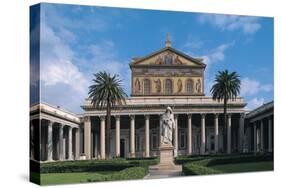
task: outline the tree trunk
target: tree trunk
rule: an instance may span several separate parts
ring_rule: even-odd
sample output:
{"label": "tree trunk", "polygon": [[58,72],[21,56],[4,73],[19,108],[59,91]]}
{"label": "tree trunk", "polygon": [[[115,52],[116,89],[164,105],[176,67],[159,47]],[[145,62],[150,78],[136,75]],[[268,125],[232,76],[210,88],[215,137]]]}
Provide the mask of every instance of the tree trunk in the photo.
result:
{"label": "tree trunk", "polygon": [[111,118],[111,112],[110,101],[108,98],[107,102],[106,115],[106,158],[109,158],[110,152],[110,134]]}

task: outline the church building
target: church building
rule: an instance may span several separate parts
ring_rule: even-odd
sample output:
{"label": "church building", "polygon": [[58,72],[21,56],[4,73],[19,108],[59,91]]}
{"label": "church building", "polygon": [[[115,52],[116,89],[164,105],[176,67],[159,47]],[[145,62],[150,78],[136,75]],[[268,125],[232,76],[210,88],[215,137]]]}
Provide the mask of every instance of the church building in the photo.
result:
{"label": "church building", "polygon": [[[206,65],[201,58],[192,57],[173,48],[168,36],[164,48],[142,57],[133,58],[128,67],[131,71],[131,95],[126,100],[126,104],[114,107],[111,113],[111,126],[106,128],[106,110],[95,109],[91,103],[91,99],[87,98],[81,107],[85,111],[80,116],[48,104],[42,103],[32,106],[30,112],[31,120],[31,158],[42,161],[84,159],[100,159],[120,157],[122,158],[159,156],[160,130],[160,120],[167,107],[171,108],[174,115],[175,127],[173,135],[174,156],[183,155],[188,155],[249,152],[257,149],[257,143],[252,141],[254,137],[245,130],[244,125],[251,128],[253,121],[245,122],[245,108],[246,104],[242,96],[228,102],[227,115],[228,127],[225,128],[226,139],[223,138],[223,103],[205,95],[204,76]],[[266,147],[272,150],[272,143],[270,139]],[[36,141],[40,142],[39,146],[32,145]],[[272,126],[269,132],[272,136]],[[259,145],[258,149],[264,149]],[[267,130],[266,125],[262,128]],[[40,136],[36,138],[37,132]],[[40,153],[39,157],[36,153]]]}

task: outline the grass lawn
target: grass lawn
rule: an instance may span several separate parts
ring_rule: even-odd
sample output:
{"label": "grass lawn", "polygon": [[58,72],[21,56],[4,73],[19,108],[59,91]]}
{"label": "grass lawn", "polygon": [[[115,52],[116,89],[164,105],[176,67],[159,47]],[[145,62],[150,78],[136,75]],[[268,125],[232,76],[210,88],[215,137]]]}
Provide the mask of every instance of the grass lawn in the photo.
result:
{"label": "grass lawn", "polygon": [[210,166],[210,168],[214,168],[213,169],[222,171],[226,173],[246,172],[261,171],[269,171],[273,170],[273,162],[271,161],[264,161],[260,162],[255,162],[243,163],[227,164]]}
{"label": "grass lawn", "polygon": [[[107,172],[102,171],[104,172],[93,173],[95,172],[90,172],[72,173],[47,173],[41,174],[41,185],[60,184],[64,184],[79,183],[88,182],[89,179],[93,181],[98,181],[103,178],[103,176],[107,175],[108,174],[116,173],[117,172],[105,171]],[[39,176],[39,174],[32,174],[35,176]]]}

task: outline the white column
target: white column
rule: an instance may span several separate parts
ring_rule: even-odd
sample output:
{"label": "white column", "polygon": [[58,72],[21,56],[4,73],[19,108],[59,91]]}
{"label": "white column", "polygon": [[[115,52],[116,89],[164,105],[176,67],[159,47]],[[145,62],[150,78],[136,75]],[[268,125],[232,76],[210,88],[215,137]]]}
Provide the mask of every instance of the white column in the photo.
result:
{"label": "white column", "polygon": [[105,159],[105,118],[106,117],[102,116],[100,118],[100,155],[101,159]]}
{"label": "white column", "polygon": [[260,129],[260,149],[262,153],[264,150],[264,134],[263,130],[264,132],[263,120],[261,120]]}
{"label": "white column", "polygon": [[84,152],[87,160],[91,159],[91,123],[90,116],[85,116],[84,119]]}
{"label": "white column", "polygon": [[116,138],[115,142],[116,146],[115,149],[116,157],[119,157],[120,155],[120,116],[115,116],[115,140]]}
{"label": "white column", "polygon": [[75,131],[75,159],[78,160],[80,159],[80,130],[78,127]]}
{"label": "white column", "polygon": [[253,123],[254,129],[254,133],[253,137],[254,141],[254,148],[253,148],[255,153],[256,151],[257,153],[257,130],[256,126],[257,126],[256,122]]}
{"label": "white column", "polygon": [[131,157],[135,157],[135,116],[131,115],[130,118],[130,155]]}
{"label": "white column", "polygon": [[240,153],[242,153],[244,148],[244,115],[245,115],[244,113],[240,113],[239,128],[239,149]]}
{"label": "white column", "polygon": [[145,157],[149,157],[150,155],[150,146],[149,133],[150,135],[149,130],[149,115],[145,115]]}
{"label": "white column", "polygon": [[205,138],[206,140],[205,135],[205,114],[201,114],[201,154],[205,154],[205,146],[206,148],[205,143]]}
{"label": "white column", "polygon": [[72,146],[72,127],[69,127],[68,130],[68,159],[71,160],[73,159]]}
{"label": "white column", "polygon": [[35,151],[33,150],[35,150],[35,146],[33,145],[35,145],[34,140],[34,126],[32,122],[32,120],[30,120],[30,144],[29,142],[30,146],[30,157],[31,159],[35,159],[34,156]]}
{"label": "white column", "polygon": [[47,148],[47,154],[48,152],[47,157],[48,157],[47,159],[48,161],[52,161],[53,159],[53,135],[52,130],[53,132],[53,122],[51,121],[49,121],[48,128],[48,133]]}
{"label": "white column", "polygon": [[61,124],[59,128],[59,158],[60,160],[64,160],[64,156],[63,151],[64,153],[63,142],[63,129],[64,125]]}
{"label": "white column", "polygon": [[[65,161],[66,159],[66,135],[64,134],[66,134],[64,131],[63,136],[63,152],[62,153],[63,157],[62,157]],[[66,125],[65,124],[65,126],[66,126]]]}
{"label": "white column", "polygon": [[159,148],[161,147],[162,139],[162,135],[161,137],[162,133],[161,122],[161,116],[159,113]]}
{"label": "white column", "polygon": [[188,154],[191,155],[192,153],[192,114],[188,114],[188,139],[187,137],[188,145]]}
{"label": "white column", "polygon": [[231,114],[228,114],[227,118],[228,117],[227,132],[227,153],[230,154],[231,152]]}
{"label": "white column", "polygon": [[175,125],[174,134],[174,157],[177,157],[178,155],[178,116],[176,113],[174,116]]}
{"label": "white column", "polygon": [[96,132],[94,139],[95,137],[95,144],[94,155],[96,159],[98,156],[98,135]]}
{"label": "white column", "polygon": [[271,152],[272,152],[272,121],[269,116],[268,123],[268,151]]}
{"label": "white column", "polygon": [[216,114],[214,115],[215,119],[214,117],[215,132],[215,153],[218,153],[219,143],[219,130],[218,126],[219,128],[218,123],[219,114]]}

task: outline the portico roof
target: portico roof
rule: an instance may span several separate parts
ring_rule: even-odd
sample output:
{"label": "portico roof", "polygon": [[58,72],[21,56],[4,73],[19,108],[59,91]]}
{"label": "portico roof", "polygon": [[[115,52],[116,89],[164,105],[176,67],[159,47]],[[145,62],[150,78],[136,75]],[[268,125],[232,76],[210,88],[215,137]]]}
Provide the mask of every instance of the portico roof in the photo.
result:
{"label": "portico roof", "polygon": [[[177,97],[173,96],[150,96],[148,97],[130,97],[126,99],[126,104],[121,105],[117,105],[116,107],[112,109],[112,115],[116,114],[120,115],[127,114],[161,114],[166,107],[168,106],[172,107],[175,113],[208,113],[206,112],[215,113],[223,113],[223,102],[219,102],[211,98],[213,97],[199,96],[192,96],[188,97],[180,96]],[[230,100],[228,103],[228,113],[244,113],[244,108],[246,104],[242,97],[238,97],[238,98],[234,100]],[[105,114],[105,109],[94,109],[89,98],[88,97],[85,101],[84,105],[80,106],[85,110],[85,114],[97,115],[101,115]]]}

